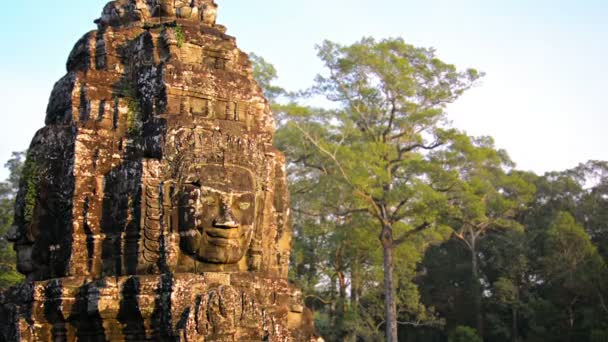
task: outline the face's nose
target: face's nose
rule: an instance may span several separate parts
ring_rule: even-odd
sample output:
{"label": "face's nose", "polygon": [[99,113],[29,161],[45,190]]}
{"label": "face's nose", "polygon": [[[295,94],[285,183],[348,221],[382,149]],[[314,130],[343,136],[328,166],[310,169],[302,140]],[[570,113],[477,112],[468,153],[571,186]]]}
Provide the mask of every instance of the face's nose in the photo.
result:
{"label": "face's nose", "polygon": [[218,217],[213,221],[213,226],[219,228],[223,228],[228,229],[232,228],[236,228],[240,225],[234,216],[233,217],[232,211],[230,205],[231,201],[229,197],[222,197],[220,205],[220,213]]}
{"label": "face's nose", "polygon": [[11,242],[15,242],[19,239],[21,235],[17,226],[12,226],[8,231],[4,237],[7,241]]}

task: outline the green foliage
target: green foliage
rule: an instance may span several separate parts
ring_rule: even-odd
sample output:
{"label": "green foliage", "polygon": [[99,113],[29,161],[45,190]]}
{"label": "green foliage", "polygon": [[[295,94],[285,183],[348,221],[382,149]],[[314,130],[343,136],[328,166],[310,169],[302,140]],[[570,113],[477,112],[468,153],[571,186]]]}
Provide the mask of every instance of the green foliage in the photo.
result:
{"label": "green foliage", "polygon": [[11,158],[6,162],[4,166],[9,172],[9,177],[4,184],[10,187],[9,189],[11,194],[14,195],[18,189],[20,180],[23,170],[24,165],[23,160],[26,156],[26,152],[13,152]]}
{"label": "green foliage", "polygon": [[[382,341],[385,322],[385,301],[383,253],[377,234],[390,228],[393,238],[395,263],[396,305],[401,329],[399,338],[450,332],[450,341],[482,341],[508,342],[603,340],[608,326],[608,162],[591,161],[570,170],[539,175],[517,170],[505,151],[496,149],[491,137],[471,137],[448,126],[444,108],[474,84],[481,74],[473,70],[461,71],[438,60],[431,49],[415,48],[398,39],[378,41],[367,38],[347,47],[327,41],[319,47],[319,55],[328,70],[306,94],[326,97],[335,104],[327,109],[300,105],[301,98],[287,97],[294,101],[273,106],[279,122],[275,143],[286,153],[294,221],[294,243],[289,277],[304,289],[306,304],[315,311],[318,331],[328,340]],[[276,78],[276,70],[264,60],[255,60],[254,71],[259,83],[267,89]],[[483,329],[470,329],[481,321]]]}
{"label": "green foliage", "polygon": [[[0,291],[16,284],[23,280],[23,276],[16,270],[15,259],[15,253],[11,244],[3,238],[11,226],[13,222],[15,198],[19,185],[21,174],[27,172],[32,173],[33,166],[25,167],[23,161],[25,154],[23,151],[18,153],[13,153],[12,158],[4,165],[9,169],[10,173],[9,178],[4,182],[0,182]],[[25,184],[29,191],[32,180]],[[33,176],[28,177],[33,179]]]}
{"label": "green foliage", "polygon": [[577,220],[581,222],[591,238],[598,251],[605,261],[608,261],[608,162],[592,160],[580,165],[567,173],[578,182],[579,186],[585,188],[582,192],[581,197],[577,204],[576,209],[572,211]]}
{"label": "green foliage", "polygon": [[448,342],[482,342],[482,340],[477,334],[476,330],[472,328],[465,326],[458,326],[450,332]]}
{"label": "green foliage", "polygon": [[[513,165],[505,151],[496,150],[490,137],[471,138],[463,135],[454,135],[451,148],[433,153],[433,157],[437,159],[437,164],[444,165],[443,169],[448,175],[443,177],[448,181],[444,186],[450,199],[444,212],[443,219],[444,224],[451,227],[454,231],[453,237],[461,242],[462,247],[466,248],[470,255],[470,289],[474,307],[477,331],[482,333],[485,315],[483,306],[484,278],[480,268],[480,253],[486,238],[490,232],[523,231],[523,226],[517,219],[531,200],[535,191],[533,184],[527,181],[523,173],[511,170]],[[505,278],[495,283],[501,286],[506,286],[509,279]]]}
{"label": "green foliage", "polygon": [[185,34],[182,26],[180,25],[176,25],[174,28],[175,35],[177,42],[178,49],[179,48],[181,48],[185,42]]}
{"label": "green foliage", "polygon": [[518,302],[518,296],[519,298],[518,289],[511,279],[500,277],[494,284],[495,295],[498,301],[502,303],[509,304],[513,304]]}
{"label": "green foliage", "polygon": [[[496,229],[487,231],[479,250],[479,277],[482,281],[484,316],[485,322],[484,339],[494,341],[563,341],[588,341],[593,330],[605,331],[608,314],[606,307],[607,268],[599,249],[605,226],[601,219],[604,193],[604,164],[597,162],[590,162],[571,170],[549,173],[542,177],[518,171],[518,178],[534,185],[536,191],[530,202],[527,196],[520,197],[518,213],[508,219],[516,221],[515,229]],[[435,306],[441,316],[446,317],[448,326],[475,324],[475,318],[470,315],[473,289],[462,275],[471,268],[463,266],[469,256],[457,252],[453,243],[449,243],[432,250],[422,262],[429,274],[419,280],[424,303]]]}
{"label": "green foliage", "polygon": [[[4,263],[0,265],[0,291],[1,291],[10,287],[18,284],[24,280],[24,276],[16,270],[15,261],[11,261],[13,262],[5,264]],[[14,253],[7,255],[1,255],[2,258],[10,259],[14,259],[15,257]]]}
{"label": "green foliage", "polygon": [[253,75],[254,78],[264,92],[264,96],[274,105],[279,96],[286,94],[285,90],[282,88],[273,84],[277,79],[278,77],[276,68],[262,57],[254,53],[250,53],[249,57],[252,63]]}
{"label": "green foliage", "polygon": [[566,212],[559,212],[547,231],[547,235],[544,249],[546,250],[542,259],[542,264],[546,275],[551,281],[569,282],[573,282],[573,286],[580,281],[580,277],[586,273],[586,267],[592,267],[600,261],[597,258],[597,249],[593,245],[590,238],[584,230],[582,226],[577,223],[572,215]]}
{"label": "green foliage", "polygon": [[608,330],[594,330],[591,332],[590,341],[591,342],[608,342]]}
{"label": "green foliage", "polygon": [[[330,263],[323,270],[331,284],[323,295],[334,299],[336,308],[329,311],[341,325],[334,328],[332,339],[341,339],[352,335],[348,327],[361,326],[376,333],[385,320],[385,305],[395,306],[399,320],[416,324],[441,324],[433,310],[422,305],[417,287],[413,282],[419,263],[428,247],[446,240],[452,231],[440,221],[449,200],[442,188],[452,180],[453,175],[445,172],[445,162],[434,157],[434,151],[451,149],[451,143],[465,135],[446,126],[445,107],[475,83],[481,74],[473,70],[459,72],[454,66],[439,61],[432,49],[418,48],[407,44],[401,39],[376,40],[365,38],[349,47],[326,41],[317,50],[328,71],[326,76],[320,75],[309,93],[325,97],[336,104],[331,109],[306,107],[293,103],[277,107],[281,127],[276,136],[277,143],[287,155],[295,217],[296,239],[305,243],[302,248],[318,248],[318,241],[306,241],[306,235],[298,232],[298,227],[326,224],[326,233],[322,235]],[[313,259],[300,259],[300,243],[296,243],[296,269],[319,271],[322,264]],[[345,298],[345,280],[351,279],[361,294]],[[378,287],[386,277],[393,277],[395,289]],[[395,264],[384,263],[383,250],[394,254]],[[319,283],[314,276],[306,276],[313,284],[307,287],[318,293]],[[299,262],[317,262],[317,265],[298,265]],[[349,312],[354,313],[352,322],[346,322]],[[386,295],[395,290],[394,302]],[[270,70],[266,79],[271,79],[275,74]],[[382,230],[383,241],[377,240]]]}

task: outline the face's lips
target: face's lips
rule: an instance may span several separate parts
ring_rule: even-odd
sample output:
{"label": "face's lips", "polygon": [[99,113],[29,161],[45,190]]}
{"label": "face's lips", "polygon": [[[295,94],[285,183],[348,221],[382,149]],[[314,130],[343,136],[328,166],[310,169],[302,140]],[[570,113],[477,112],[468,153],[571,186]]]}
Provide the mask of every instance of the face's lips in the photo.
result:
{"label": "face's lips", "polygon": [[234,239],[219,238],[215,238],[210,236],[209,235],[207,240],[210,245],[213,245],[219,247],[229,247],[231,246],[238,247],[238,240]]}
{"label": "face's lips", "polygon": [[[220,245],[228,245],[238,241],[241,236],[238,228],[232,228],[228,229],[222,228],[208,228],[204,230],[209,242],[213,244]],[[180,236],[183,238],[194,238],[200,235],[200,230],[191,229],[189,230],[180,232]]]}
{"label": "face's lips", "polygon": [[218,238],[223,239],[232,240],[240,238],[240,237],[238,226],[234,228],[215,228],[217,227],[203,229],[205,232],[209,237],[214,238]]}
{"label": "face's lips", "polygon": [[216,221],[213,222],[213,227],[220,228],[228,229],[233,228],[238,228],[239,226],[240,225],[236,222],[232,220],[224,220],[220,222]]}
{"label": "face's lips", "polygon": [[202,238],[210,245],[222,248],[231,247],[237,247],[241,246],[242,240],[245,235],[247,230],[247,225],[244,229],[239,225],[235,225],[235,227],[229,228],[224,225],[214,225],[211,227],[200,227],[180,232],[180,236],[183,238],[193,238],[197,239]]}

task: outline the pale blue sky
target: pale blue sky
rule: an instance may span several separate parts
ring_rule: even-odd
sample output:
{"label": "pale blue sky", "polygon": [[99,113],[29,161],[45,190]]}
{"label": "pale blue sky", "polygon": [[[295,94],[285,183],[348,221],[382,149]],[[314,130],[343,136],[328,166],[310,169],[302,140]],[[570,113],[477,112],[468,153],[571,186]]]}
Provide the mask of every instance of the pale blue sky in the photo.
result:
{"label": "pale blue sky", "polygon": [[[220,6],[219,22],[227,26],[229,34],[236,36],[241,49],[258,53],[274,64],[279,71],[281,84],[293,90],[308,87],[322,66],[316,58],[315,45],[326,39],[348,44],[366,35],[378,38],[399,36],[414,45],[436,48],[439,57],[462,68],[475,67],[487,73],[482,83],[448,109],[455,126],[475,135],[492,135],[498,146],[507,150],[520,168],[540,172],[565,169],[590,159],[608,160],[608,117],[605,102],[608,71],[608,0],[561,1],[557,0],[374,0],[275,0],[263,1],[241,0],[217,0]],[[4,124],[0,125],[0,161],[8,160],[11,151],[25,149],[36,130],[43,126],[45,109],[52,86],[65,72],[65,61],[74,43],[86,32],[95,28],[92,21],[100,15],[105,0],[30,0],[7,2],[0,13],[0,99]]]}

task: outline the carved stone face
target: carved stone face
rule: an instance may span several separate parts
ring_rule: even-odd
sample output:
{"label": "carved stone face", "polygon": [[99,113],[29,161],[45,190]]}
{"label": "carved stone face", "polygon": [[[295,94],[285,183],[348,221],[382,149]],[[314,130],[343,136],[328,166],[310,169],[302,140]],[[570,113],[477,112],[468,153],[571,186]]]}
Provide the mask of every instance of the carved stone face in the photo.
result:
{"label": "carved stone face", "polygon": [[256,216],[256,210],[255,181],[250,171],[236,166],[205,165],[188,175],[183,185],[182,193],[179,197],[179,216],[180,244],[182,251],[199,261],[220,264],[231,264],[238,263],[246,253],[252,238]]}

